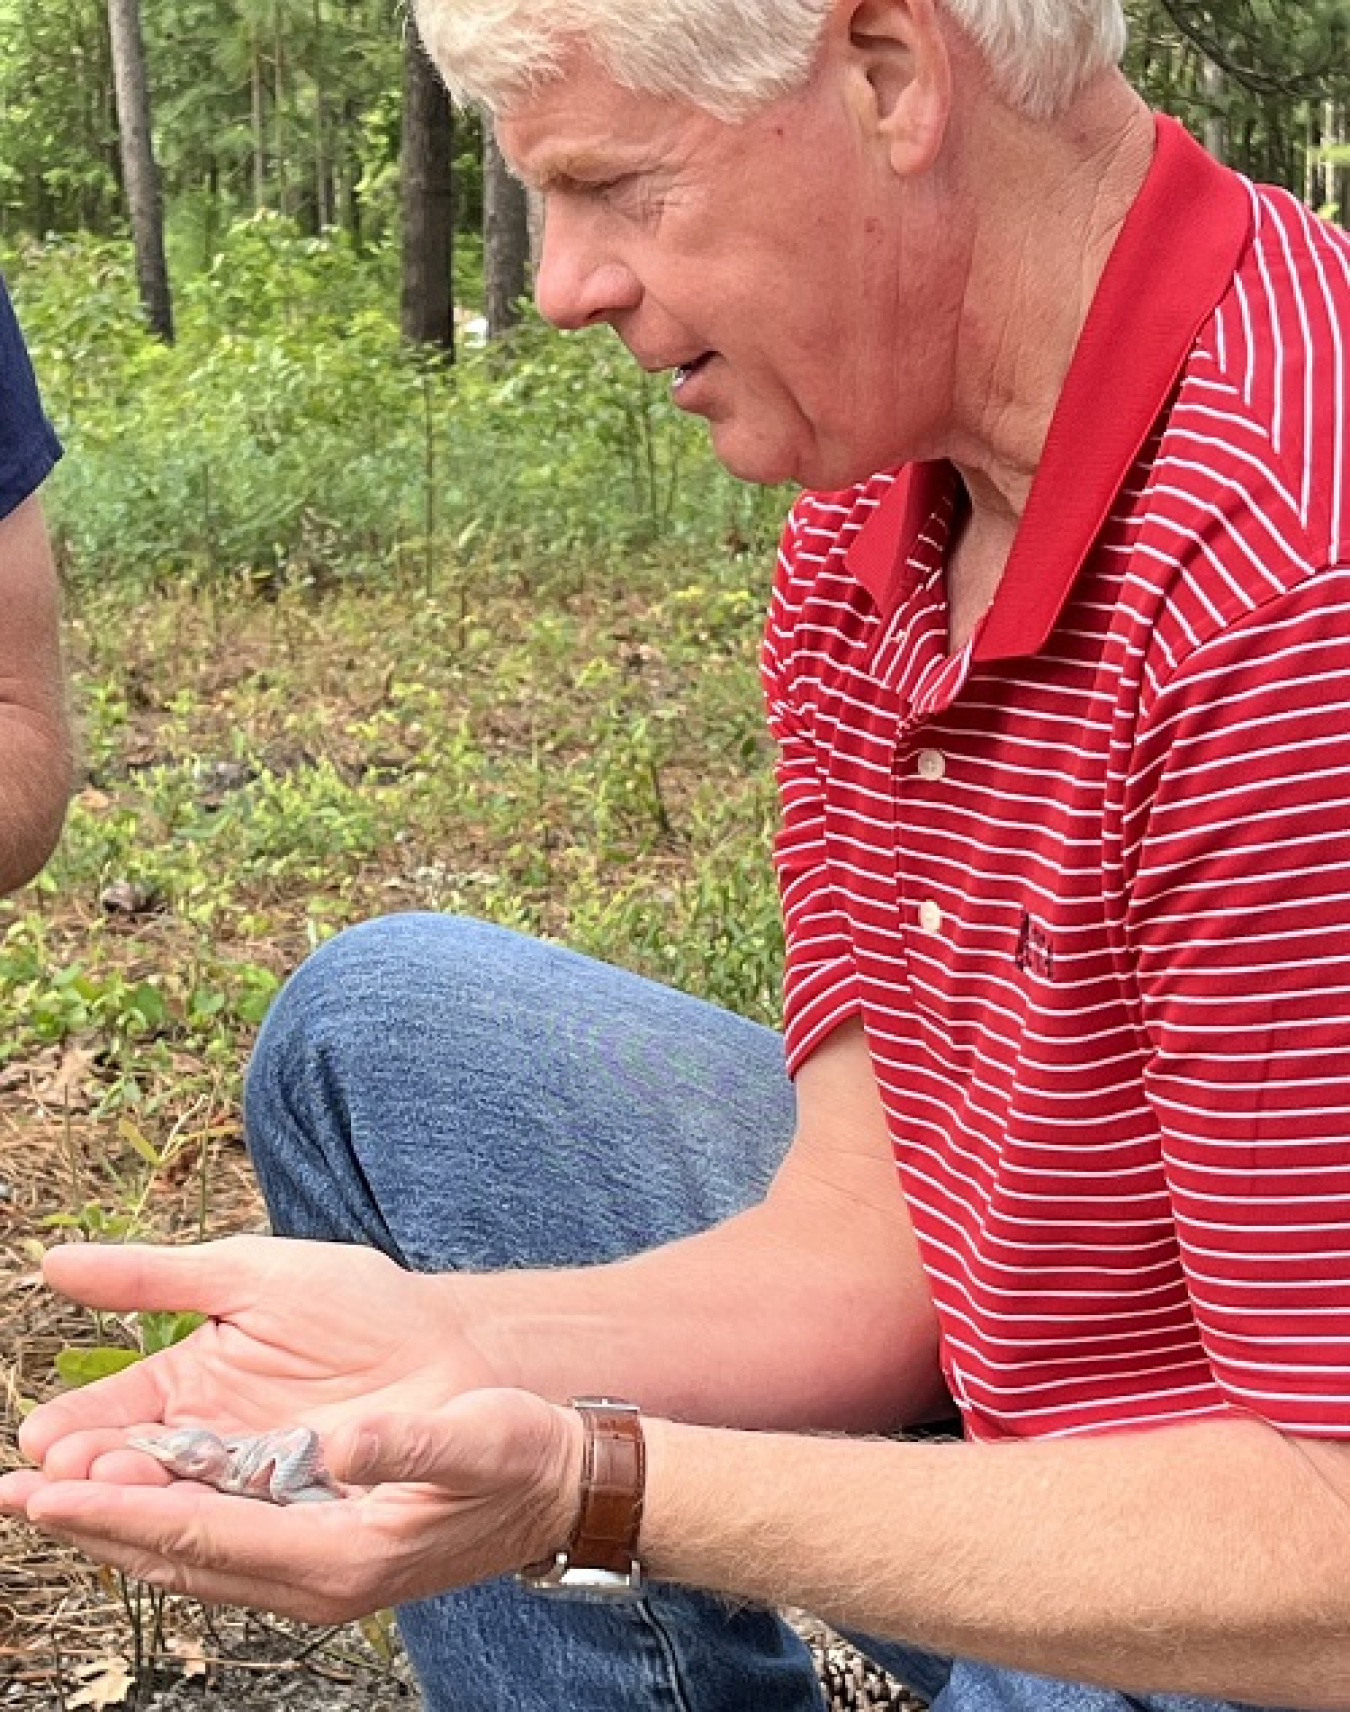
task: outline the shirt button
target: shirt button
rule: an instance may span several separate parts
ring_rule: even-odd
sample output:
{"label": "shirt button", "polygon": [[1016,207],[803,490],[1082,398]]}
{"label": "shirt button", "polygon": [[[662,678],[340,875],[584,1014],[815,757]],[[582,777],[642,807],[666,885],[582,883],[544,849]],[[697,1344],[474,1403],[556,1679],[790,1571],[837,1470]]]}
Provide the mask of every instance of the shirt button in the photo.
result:
{"label": "shirt button", "polygon": [[945,756],[940,751],[933,749],[925,749],[917,756],[917,770],[921,778],[927,781],[936,782],[944,778],[947,767]]}
{"label": "shirt button", "polygon": [[943,923],[943,915],[941,907],[932,899],[923,901],[919,909],[919,922],[922,930],[928,933],[936,933],[940,931]]}

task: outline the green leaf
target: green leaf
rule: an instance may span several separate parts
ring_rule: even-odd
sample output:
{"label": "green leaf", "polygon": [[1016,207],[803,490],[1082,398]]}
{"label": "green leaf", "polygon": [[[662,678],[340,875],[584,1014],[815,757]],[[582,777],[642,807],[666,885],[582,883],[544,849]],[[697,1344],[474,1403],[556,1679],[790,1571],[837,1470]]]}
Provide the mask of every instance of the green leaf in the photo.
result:
{"label": "green leaf", "polygon": [[136,1319],[144,1354],[150,1355],[172,1346],[183,1340],[205,1322],[207,1315],[192,1311],[172,1312],[141,1312]]}
{"label": "green leaf", "polygon": [[100,1380],[125,1369],[142,1359],[140,1352],[121,1348],[102,1346],[91,1348],[64,1348],[56,1354],[54,1364],[59,1377],[70,1387],[77,1388]]}
{"label": "green leaf", "polygon": [[165,995],[159,987],[149,982],[141,982],[132,990],[127,1007],[138,1014],[148,1027],[161,1027],[168,1021],[170,1013]]}
{"label": "green leaf", "polygon": [[152,1168],[158,1170],[163,1163],[162,1156],[134,1122],[125,1116],[118,1121],[118,1133]]}

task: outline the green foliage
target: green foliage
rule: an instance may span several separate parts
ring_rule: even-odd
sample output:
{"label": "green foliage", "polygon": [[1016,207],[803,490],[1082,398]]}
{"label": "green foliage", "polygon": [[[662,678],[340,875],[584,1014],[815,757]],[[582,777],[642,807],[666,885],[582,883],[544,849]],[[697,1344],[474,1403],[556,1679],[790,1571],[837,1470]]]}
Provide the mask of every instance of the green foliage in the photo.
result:
{"label": "green foliage", "polygon": [[69,1346],[57,1351],[53,1363],[59,1377],[68,1388],[75,1388],[99,1381],[123,1370],[143,1358],[141,1352],[117,1346],[98,1345],[94,1346]]}
{"label": "green foliage", "polygon": [[103,1343],[63,1347],[54,1357],[54,1366],[59,1377],[68,1388],[77,1388],[110,1376],[184,1339],[205,1322],[205,1316],[191,1312],[144,1312],[129,1318],[128,1333],[136,1339],[134,1347]]}
{"label": "green foliage", "polygon": [[336,234],[311,239],[275,215],[260,215],[230,228],[211,267],[181,293],[177,346],[168,349],[143,331],[128,249],[103,239],[52,240],[14,252],[8,267],[51,413],[71,452],[50,487],[50,507],[66,565],[77,580],[134,580],[146,588],[185,578],[216,592],[403,572],[432,587],[453,579],[471,543],[516,564],[549,553],[677,540],[716,550],[727,540],[758,548],[771,541],[783,501],[732,484],[711,458],[703,425],[684,419],[607,332],[565,338],[534,324],[519,330],[508,353],[477,349],[451,370],[408,351],[381,305],[387,294],[381,268]]}
{"label": "green foliage", "polygon": [[1178,35],[1193,45],[1228,79],[1252,95],[1282,97],[1288,100],[1336,100],[1350,91],[1350,10],[1344,0],[1157,0]]}
{"label": "green foliage", "polygon": [[0,0],[0,229],[41,233],[81,225],[107,229],[119,199],[112,168],[116,137],[106,16],[101,0],[69,0],[61,7],[28,5],[19,0]]}
{"label": "green foliage", "polygon": [[[340,238],[310,239],[273,215],[232,229],[213,268],[183,295],[180,343],[167,349],[141,330],[127,255],[107,240],[54,240],[19,252],[13,274],[53,413],[69,449],[47,496],[72,594],[71,633],[87,784],[72,805],[60,849],[30,894],[43,907],[0,912],[0,1066],[53,1061],[61,1089],[78,1069],[100,1118],[153,1123],[180,1097],[184,1061],[202,1086],[232,1076],[289,963],[349,919],[403,903],[469,912],[572,941],[771,1021],[782,951],[766,856],[772,801],[754,665],[767,566],[786,496],[735,487],[714,464],[701,425],[682,418],[609,337],[564,338],[530,323],[504,352],[478,352],[453,371],[410,355],[376,304],[378,271]],[[128,956],[128,909],[177,936]],[[82,899],[79,934],[61,935],[48,913]],[[122,1142],[158,1173],[156,1161],[127,1133]],[[603,647],[594,632],[600,614],[616,632]],[[285,954],[267,944],[284,920]],[[85,1231],[96,1213],[64,1214]]]}
{"label": "green foliage", "polygon": [[1345,0],[1126,0],[1132,31],[1127,70],[1154,105],[1181,118],[1195,133],[1213,140],[1215,125],[1224,158],[1257,178],[1279,183],[1318,202],[1314,181],[1324,144],[1345,141],[1346,103],[1350,101],[1350,14]]}
{"label": "green foliage", "polygon": [[[143,8],[160,161],[175,220],[179,254],[209,264],[217,236],[235,215],[263,206],[296,218],[311,232],[340,222],[354,238],[380,238],[393,220],[401,47],[398,14],[380,0],[170,0]],[[104,0],[67,0],[59,8],[0,0],[0,215],[7,229],[34,233],[114,230],[121,203],[116,167],[116,121]]]}

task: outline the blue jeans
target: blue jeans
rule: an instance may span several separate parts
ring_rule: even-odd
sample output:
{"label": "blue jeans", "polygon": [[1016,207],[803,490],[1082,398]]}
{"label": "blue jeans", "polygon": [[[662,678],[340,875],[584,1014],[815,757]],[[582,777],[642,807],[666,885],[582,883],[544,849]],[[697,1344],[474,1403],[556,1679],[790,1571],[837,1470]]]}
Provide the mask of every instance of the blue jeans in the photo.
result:
{"label": "blue jeans", "polygon": [[[347,931],[310,958],[282,991],[261,1033],[245,1089],[249,1144],[276,1231],[286,1235],[372,1245],[411,1269],[443,1271],[588,1264],[621,1257],[708,1227],[761,1198],[791,1137],[795,1105],[776,1033],[631,974],[481,922],[409,913]],[[505,1581],[406,1606],[399,1621],[430,1712],[625,1712],[648,1707],[683,1712],[820,1712],[824,1701],[804,1645],[776,1615],[663,1584],[631,1606],[534,1596]],[[1219,1703],[1172,1695],[1138,1699],[852,1637],[861,1648],[945,1712],[1213,1712]]]}

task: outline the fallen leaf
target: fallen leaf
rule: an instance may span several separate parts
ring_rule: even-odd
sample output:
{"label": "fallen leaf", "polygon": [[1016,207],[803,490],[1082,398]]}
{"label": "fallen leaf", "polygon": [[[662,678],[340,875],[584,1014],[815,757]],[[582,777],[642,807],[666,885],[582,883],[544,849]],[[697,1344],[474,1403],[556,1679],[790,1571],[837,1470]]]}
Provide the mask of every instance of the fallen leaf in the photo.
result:
{"label": "fallen leaf", "polygon": [[144,882],[123,879],[112,882],[100,893],[99,902],[105,912],[132,916],[154,913],[162,907],[162,898],[156,888]]}
{"label": "fallen leaf", "polygon": [[34,1089],[34,1097],[45,1103],[60,1105],[72,1111],[89,1110],[93,1102],[89,1087],[98,1058],[97,1050],[71,1044],[64,1051],[53,1075]]}
{"label": "fallen leaf", "polygon": [[97,1712],[101,1709],[123,1704],[135,1685],[135,1679],[126,1660],[120,1657],[109,1657],[79,1667],[75,1673],[86,1685],[66,1697],[66,1705],[71,1708],[88,1707]]}
{"label": "fallen leaf", "polygon": [[391,1610],[379,1610],[359,1620],[359,1628],[367,1642],[385,1664],[392,1664],[397,1652],[395,1619]]}

